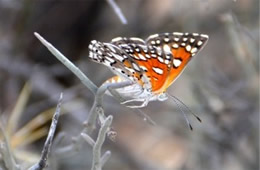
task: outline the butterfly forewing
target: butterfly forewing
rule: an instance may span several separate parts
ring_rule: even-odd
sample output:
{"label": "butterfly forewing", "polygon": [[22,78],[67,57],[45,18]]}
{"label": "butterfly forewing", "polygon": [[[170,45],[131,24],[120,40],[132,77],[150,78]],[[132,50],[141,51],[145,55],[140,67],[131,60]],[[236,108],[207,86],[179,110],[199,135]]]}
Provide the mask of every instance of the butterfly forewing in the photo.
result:
{"label": "butterfly forewing", "polygon": [[169,59],[169,63],[168,65],[170,68],[167,78],[164,83],[158,91],[159,93],[164,92],[183,70],[192,57],[196,55],[202,48],[208,40],[208,36],[203,34],[193,33],[192,34],[188,33],[183,33],[176,32],[172,33],[168,33],[151,35],[151,36],[147,38],[146,43],[154,47],[162,49],[163,56],[165,60]]}

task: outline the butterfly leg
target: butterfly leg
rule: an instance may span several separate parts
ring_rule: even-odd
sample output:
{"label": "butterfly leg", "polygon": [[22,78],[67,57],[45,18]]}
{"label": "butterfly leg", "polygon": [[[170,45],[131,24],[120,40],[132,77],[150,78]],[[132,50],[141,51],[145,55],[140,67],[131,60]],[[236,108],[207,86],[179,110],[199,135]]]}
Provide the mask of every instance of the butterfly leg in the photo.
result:
{"label": "butterfly leg", "polygon": [[136,105],[128,106],[126,107],[133,108],[142,108],[147,106],[149,102],[149,100],[147,100],[143,101],[144,102],[140,105]]}
{"label": "butterfly leg", "polygon": [[143,102],[145,100],[143,99],[129,99],[131,100],[127,100],[120,103],[121,104],[125,104],[133,102]]}
{"label": "butterfly leg", "polygon": [[124,104],[132,102],[142,102],[142,104],[140,105],[128,105],[125,107],[134,108],[142,108],[147,106],[149,102],[149,99],[130,99],[132,100],[128,100],[121,103],[122,104]]}

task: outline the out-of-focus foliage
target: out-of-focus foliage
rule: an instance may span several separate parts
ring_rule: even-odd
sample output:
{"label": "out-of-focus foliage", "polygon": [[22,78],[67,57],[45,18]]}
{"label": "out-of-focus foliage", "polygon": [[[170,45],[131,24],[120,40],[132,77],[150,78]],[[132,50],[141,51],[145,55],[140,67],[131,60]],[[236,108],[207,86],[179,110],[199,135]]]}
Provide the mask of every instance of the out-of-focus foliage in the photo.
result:
{"label": "out-of-focus foliage", "polygon": [[[54,148],[49,159],[49,169],[87,169],[91,166],[92,150],[88,145],[74,153],[60,154],[54,150],[72,142],[70,137],[78,135],[87,116],[94,97],[89,90],[85,88],[75,76],[69,71],[33,36],[33,32],[38,32],[83,70],[88,77],[95,83],[99,85],[113,75],[105,66],[94,63],[88,60],[88,44],[93,39],[106,42],[117,36],[132,36],[144,38],[154,33],[173,32],[196,32],[208,34],[210,38],[208,43],[199,55],[191,61],[187,68],[175,83],[167,91],[180,98],[190,109],[198,114],[202,120],[202,124],[196,122],[193,116],[188,116],[194,127],[194,132],[189,131],[182,116],[180,111],[172,101],[158,102],[149,103],[142,111],[147,114],[156,122],[158,126],[152,126],[140,116],[136,110],[128,109],[109,96],[104,98],[105,113],[114,115],[113,128],[118,134],[115,142],[107,140],[102,148],[111,150],[112,154],[104,169],[124,170],[137,169],[178,169],[201,170],[215,169],[232,170],[259,170],[259,0],[228,0],[224,1],[214,0],[148,0],[116,1],[128,21],[127,25],[122,24],[107,1],[97,0],[47,0],[22,0],[18,1],[6,0],[0,0],[0,104],[1,128],[7,139],[1,133],[1,143],[9,144],[12,154],[17,158],[16,162],[22,165],[32,163],[25,159],[30,154],[34,154],[33,159],[39,157],[44,140],[39,140],[33,144],[29,142],[23,144],[12,135],[27,126],[29,121],[39,114],[45,115],[46,121],[52,117],[45,112],[55,106],[60,92],[64,92],[64,105],[68,114],[63,115],[60,119],[58,132],[66,132],[66,137],[60,142],[54,143]],[[19,118],[10,120],[20,98],[22,89],[28,81],[31,90],[24,99],[22,107],[18,108]],[[36,134],[39,127],[35,126],[35,131],[26,134],[28,138]],[[11,133],[7,132],[8,126],[15,127]],[[0,155],[0,168],[4,166]]]}

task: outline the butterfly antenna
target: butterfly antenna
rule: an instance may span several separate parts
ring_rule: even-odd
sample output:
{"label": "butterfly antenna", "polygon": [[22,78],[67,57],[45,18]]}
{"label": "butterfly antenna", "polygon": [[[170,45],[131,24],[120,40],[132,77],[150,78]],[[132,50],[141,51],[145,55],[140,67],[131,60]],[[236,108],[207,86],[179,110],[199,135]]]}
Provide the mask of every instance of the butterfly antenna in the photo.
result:
{"label": "butterfly antenna", "polygon": [[187,117],[186,112],[184,112],[182,107],[181,106],[178,102],[180,100],[176,100],[176,97],[171,96],[172,95],[166,94],[170,97],[171,97],[171,98],[175,103],[179,109],[182,113],[188,126],[189,126],[190,130],[193,130],[193,128]]}
{"label": "butterfly antenna", "polygon": [[168,94],[171,98],[177,102],[180,102],[178,103],[183,104],[181,105],[185,107],[184,108],[188,110],[199,122],[203,122],[202,121],[199,117],[200,116],[198,116],[193,112],[191,110],[188,106],[184,104],[181,100],[176,97],[172,95]]}

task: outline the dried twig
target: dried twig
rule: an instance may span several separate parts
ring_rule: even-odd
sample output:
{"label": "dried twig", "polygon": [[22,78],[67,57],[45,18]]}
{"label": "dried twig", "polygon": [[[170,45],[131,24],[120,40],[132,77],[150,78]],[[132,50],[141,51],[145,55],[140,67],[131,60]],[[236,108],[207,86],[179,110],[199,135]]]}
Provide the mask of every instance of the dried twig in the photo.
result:
{"label": "dried twig", "polygon": [[41,41],[43,45],[45,45],[52,54],[59,60],[70,70],[81,80],[83,84],[91,90],[91,92],[95,94],[97,90],[97,86],[90,80],[89,79],[83,72],[71,62],[59,51],[48,42],[41,36],[37,33],[35,31],[34,35]]}
{"label": "dried twig", "polygon": [[114,0],[107,0],[108,4],[112,7],[114,11],[122,23],[123,24],[127,24],[127,20],[121,11],[121,10],[115,2]]}
{"label": "dried twig", "polygon": [[89,114],[89,116],[86,122],[84,123],[86,124],[88,128],[86,130],[89,135],[95,128],[96,119],[99,112],[103,110],[102,105],[102,100],[103,96],[108,89],[115,89],[127,86],[132,84],[132,82],[128,81],[120,83],[108,83],[101,85],[97,91],[96,95],[95,96],[95,100],[93,105]]}
{"label": "dried twig", "polygon": [[7,128],[7,134],[10,136],[12,136],[17,127],[17,123],[20,118],[27,103],[28,99],[29,98],[31,89],[29,84],[27,83],[26,83],[18,99],[12,112],[8,121]]}
{"label": "dried twig", "polygon": [[53,139],[57,125],[60,113],[61,106],[63,95],[62,93],[61,93],[59,101],[57,105],[55,113],[54,113],[52,121],[48,135],[43,148],[41,156],[40,161],[34,165],[28,170],[40,170],[44,169],[47,165],[47,162],[48,156],[50,152],[50,147],[51,149]]}
{"label": "dried twig", "polygon": [[112,83],[104,84],[98,88],[97,93],[96,93],[94,102],[90,110],[89,114],[88,119],[84,122],[85,128],[82,130],[81,134],[77,136],[73,138],[73,143],[64,147],[60,148],[55,151],[57,155],[61,155],[64,153],[66,153],[79,150],[83,143],[86,139],[81,135],[82,133],[90,135],[96,127],[96,122],[98,115],[102,115],[104,112],[102,104],[102,99],[107,89],[110,88],[114,89],[127,86],[128,85],[132,84],[132,82],[123,82],[118,84]]}
{"label": "dried twig", "polygon": [[11,151],[7,137],[5,135],[5,131],[4,131],[2,126],[0,124],[0,135],[1,133],[3,137],[3,141],[1,142],[0,143],[0,154],[3,160],[4,165],[2,165],[8,169],[16,170],[20,170],[21,168],[15,161],[14,156]]}
{"label": "dried twig", "polygon": [[101,163],[101,167],[103,167],[106,162],[107,162],[111,155],[111,151],[106,151],[101,158],[101,162],[99,163]]}
{"label": "dried twig", "polygon": [[[110,114],[103,123],[99,131],[99,132],[96,143],[95,144],[93,148],[93,157],[92,166],[92,170],[101,170],[102,166],[102,164],[104,164],[101,160],[101,148],[105,140],[106,134],[108,131],[112,122],[113,118]],[[105,160],[109,159],[108,158],[108,155],[104,156],[106,157]],[[104,162],[104,157],[103,160]]]}
{"label": "dried twig", "polygon": [[[132,84],[132,82],[128,81],[129,82],[115,83],[111,83],[103,84],[101,87],[97,88],[97,86],[83,73],[59,51],[52,45],[41,36],[37,33],[35,31],[34,35],[47,47],[50,52],[68,68],[81,80],[84,85],[92,91],[95,95],[95,100],[93,105],[90,111],[88,119],[87,118],[86,125],[89,127],[83,131],[88,134],[90,134],[95,128],[96,119],[98,114],[97,114],[102,107],[102,100],[103,96],[108,89],[114,89],[124,87]],[[81,137],[80,134],[79,137]]]}
{"label": "dried twig", "polygon": [[79,150],[85,140],[91,145],[93,145],[93,155],[92,170],[100,169],[108,159],[111,154],[109,150],[101,157],[100,151],[106,135],[105,135],[112,121],[112,116],[108,116],[103,123],[101,121],[102,126],[99,131],[99,136],[96,142],[89,136],[93,131],[96,127],[96,122],[98,115],[104,115],[104,112],[102,104],[102,100],[105,93],[108,89],[112,89],[121,88],[133,84],[129,81],[120,83],[110,83],[104,84],[98,88],[90,81],[86,75],[85,75],[59,51],[42,37],[38,33],[34,33],[37,38],[45,45],[54,56],[58,59],[78,77],[86,87],[90,89],[95,95],[95,99],[89,114],[88,118],[84,124],[86,125],[80,134],[74,138],[72,144],[69,145],[56,150],[55,154],[71,153],[72,151]]}

